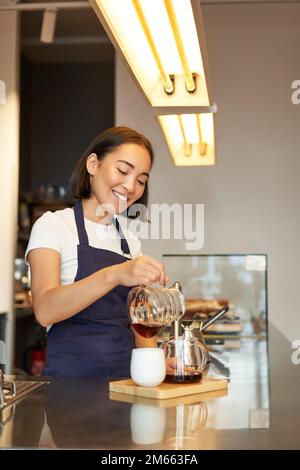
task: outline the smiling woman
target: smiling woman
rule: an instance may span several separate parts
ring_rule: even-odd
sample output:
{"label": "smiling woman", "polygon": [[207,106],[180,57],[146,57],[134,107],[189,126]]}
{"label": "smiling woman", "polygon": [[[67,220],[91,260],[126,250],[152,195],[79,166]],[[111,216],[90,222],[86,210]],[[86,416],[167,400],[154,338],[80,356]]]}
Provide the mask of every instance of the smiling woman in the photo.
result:
{"label": "smiling woman", "polygon": [[110,222],[113,215],[124,211],[135,202],[147,204],[147,193],[144,195],[152,163],[152,159],[147,149],[135,143],[126,143],[120,145],[113,151],[106,155],[103,161],[99,160],[95,152],[89,155],[86,161],[86,169],[91,180],[90,182],[92,197],[84,202],[85,207],[91,212],[90,217],[94,217],[96,222],[100,215],[97,209],[100,201],[101,207],[106,209],[107,214],[106,219],[103,213],[102,224],[104,220]]}
{"label": "smiling woman", "polygon": [[126,305],[128,292],[132,286],[155,282],[166,283],[167,278],[163,265],[154,258],[142,255],[139,240],[127,230],[122,230],[117,215],[124,212],[135,203],[147,205],[148,195],[148,181],[153,161],[152,145],[144,136],[133,130],[125,127],[115,127],[105,131],[92,142],[77,164],[71,179],[72,193],[78,199],[74,207],[44,214],[34,225],[26,252],[31,270],[33,304],[37,320],[44,326],[48,327],[46,375],[100,376],[104,378],[129,377],[129,366],[132,347],[156,346],[155,339],[147,340],[130,331]]}

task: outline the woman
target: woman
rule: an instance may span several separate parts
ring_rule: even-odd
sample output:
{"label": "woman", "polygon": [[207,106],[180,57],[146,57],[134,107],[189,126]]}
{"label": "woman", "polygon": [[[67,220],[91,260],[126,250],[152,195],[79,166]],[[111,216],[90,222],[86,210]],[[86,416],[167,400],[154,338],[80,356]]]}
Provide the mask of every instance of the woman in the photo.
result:
{"label": "woman", "polygon": [[141,255],[140,242],[128,230],[123,232],[115,215],[125,211],[134,203],[146,204],[148,196],[148,181],[154,158],[151,144],[144,136],[133,130],[125,127],[115,127],[102,132],[92,143],[77,164],[71,179],[71,190],[77,201],[74,207],[44,214],[34,223],[26,253],[30,264],[32,293],[34,312],[39,323],[48,329],[47,342],[47,363],[45,374],[56,376],[100,376],[104,378],[115,378],[128,377],[132,347],[156,346],[155,339],[145,339],[130,330],[126,304],[128,292],[132,286],[154,282],[167,283],[167,278],[163,264],[151,257]]}

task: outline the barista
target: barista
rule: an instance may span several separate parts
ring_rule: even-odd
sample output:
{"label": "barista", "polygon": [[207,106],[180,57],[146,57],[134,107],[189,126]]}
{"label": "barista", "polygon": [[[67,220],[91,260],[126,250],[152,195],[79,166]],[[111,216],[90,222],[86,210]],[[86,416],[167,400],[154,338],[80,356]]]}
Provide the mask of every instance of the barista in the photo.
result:
{"label": "barista", "polygon": [[43,214],[34,224],[26,252],[30,266],[33,304],[38,323],[47,328],[47,362],[45,374],[52,376],[99,376],[103,378],[117,378],[128,377],[132,347],[156,347],[156,340],[143,338],[130,330],[126,304],[128,292],[132,286],[157,282],[165,285],[167,278],[164,267],[159,261],[151,257],[142,255],[140,241],[128,230],[122,229],[116,215],[122,213],[135,203],[147,205],[148,193],[148,181],[154,158],[151,144],[142,134],[125,127],[115,127],[105,131],[96,137],[78,162],[71,179],[72,194],[77,200],[74,207]]}

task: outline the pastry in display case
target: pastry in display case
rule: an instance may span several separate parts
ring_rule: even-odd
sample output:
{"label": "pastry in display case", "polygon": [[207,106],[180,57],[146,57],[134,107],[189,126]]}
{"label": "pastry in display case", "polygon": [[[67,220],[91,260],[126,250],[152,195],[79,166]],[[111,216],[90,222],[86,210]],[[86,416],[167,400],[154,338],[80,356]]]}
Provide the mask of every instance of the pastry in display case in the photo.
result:
{"label": "pastry in display case", "polygon": [[230,309],[222,318],[211,325],[206,330],[206,334],[232,334],[239,333],[243,330],[243,326],[239,316],[234,312],[232,303],[227,299],[220,298],[213,299],[195,298],[197,299],[187,298],[185,301],[186,308],[185,313],[185,318],[199,321],[204,323],[210,319],[214,314],[224,306],[228,306]]}

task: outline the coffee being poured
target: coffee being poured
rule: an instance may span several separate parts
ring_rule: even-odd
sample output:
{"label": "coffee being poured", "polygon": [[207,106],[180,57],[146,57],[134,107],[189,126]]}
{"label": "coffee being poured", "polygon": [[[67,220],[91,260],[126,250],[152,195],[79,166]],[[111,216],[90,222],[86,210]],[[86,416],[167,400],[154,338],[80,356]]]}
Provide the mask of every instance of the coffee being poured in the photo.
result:
{"label": "coffee being poured", "polygon": [[129,293],[128,298],[128,304],[130,320],[133,328],[138,334],[146,338],[150,338],[158,334],[161,329],[175,321],[177,321],[184,315],[185,309],[185,305],[184,298],[180,290],[180,284],[176,283],[170,288],[158,288],[141,286],[133,288]]}

